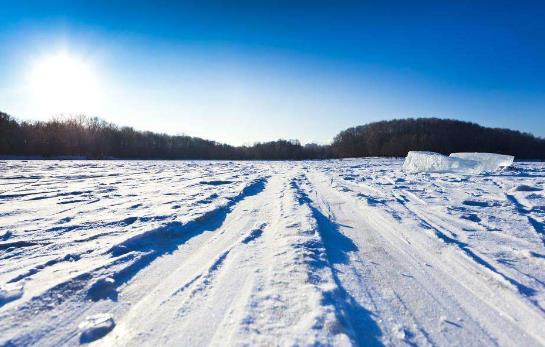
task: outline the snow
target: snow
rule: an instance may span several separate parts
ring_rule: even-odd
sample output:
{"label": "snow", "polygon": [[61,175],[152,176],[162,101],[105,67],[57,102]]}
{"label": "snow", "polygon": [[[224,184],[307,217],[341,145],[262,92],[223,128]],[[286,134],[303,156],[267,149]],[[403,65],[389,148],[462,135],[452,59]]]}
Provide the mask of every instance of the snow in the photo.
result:
{"label": "snow", "polygon": [[87,318],[78,326],[81,331],[80,342],[85,343],[91,342],[105,335],[114,328],[115,324],[113,319],[110,314],[98,314]]}
{"label": "snow", "polygon": [[[296,162],[90,161],[0,161],[0,345],[59,345],[134,346],[149,345],[180,346],[299,345],[372,346],[383,345],[544,346],[545,334],[545,163],[516,162],[513,170],[465,176],[453,171],[451,162],[466,159],[441,157],[452,171],[417,174],[404,170],[407,163],[397,159],[366,159]],[[417,152],[411,160],[421,161]]]}
{"label": "snow", "polygon": [[100,278],[90,286],[88,293],[88,297],[94,300],[98,300],[107,297],[111,295],[115,295],[116,288],[115,281],[112,277],[106,277],[104,278]]}
{"label": "snow", "polygon": [[22,284],[18,283],[7,283],[1,286],[0,287],[0,305],[2,305],[19,298],[23,295],[23,288]]}

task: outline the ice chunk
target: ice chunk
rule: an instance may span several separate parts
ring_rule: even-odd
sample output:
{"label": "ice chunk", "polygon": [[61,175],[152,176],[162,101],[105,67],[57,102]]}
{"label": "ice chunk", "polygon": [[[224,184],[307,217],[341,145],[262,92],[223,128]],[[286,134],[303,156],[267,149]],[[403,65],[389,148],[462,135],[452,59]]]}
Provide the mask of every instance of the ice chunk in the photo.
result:
{"label": "ice chunk", "polygon": [[404,163],[403,168],[405,171],[413,173],[422,172],[450,172],[472,174],[480,173],[482,170],[478,162],[473,160],[469,160],[453,157],[449,157],[435,152],[415,151],[410,151],[407,156]]}
{"label": "ice chunk", "polygon": [[466,160],[472,160],[478,162],[480,166],[482,171],[496,171],[506,167],[508,167],[512,164],[514,160],[514,156],[500,154],[490,153],[469,153],[454,153],[450,154],[450,158],[458,158]]}
{"label": "ice chunk", "polygon": [[410,151],[406,158],[403,167],[405,171],[416,173],[417,172],[449,172],[471,174],[477,174],[484,172],[496,171],[509,166],[513,163],[514,157],[509,155],[496,154],[492,153],[453,153],[448,157],[438,153],[432,152]]}
{"label": "ice chunk", "polygon": [[115,327],[115,322],[110,314],[98,314],[93,316],[87,317],[86,320],[79,324],[79,328],[82,332],[81,331],[80,341],[83,343],[91,342],[104,336],[109,332]]}

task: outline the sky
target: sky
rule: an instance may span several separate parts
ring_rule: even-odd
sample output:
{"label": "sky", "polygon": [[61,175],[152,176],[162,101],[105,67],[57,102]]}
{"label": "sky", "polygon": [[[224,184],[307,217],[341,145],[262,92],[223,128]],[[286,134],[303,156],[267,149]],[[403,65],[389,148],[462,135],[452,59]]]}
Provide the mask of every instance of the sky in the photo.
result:
{"label": "sky", "polygon": [[541,1],[278,1],[94,1],[0,0],[0,110],[22,120],[46,120],[58,115],[81,114],[96,116],[119,125],[172,134],[187,134],[236,145],[280,139],[298,139],[303,143],[329,143],[340,130],[378,120],[413,117],[435,117],[468,120],[487,126],[512,128],[545,137],[545,4]]}

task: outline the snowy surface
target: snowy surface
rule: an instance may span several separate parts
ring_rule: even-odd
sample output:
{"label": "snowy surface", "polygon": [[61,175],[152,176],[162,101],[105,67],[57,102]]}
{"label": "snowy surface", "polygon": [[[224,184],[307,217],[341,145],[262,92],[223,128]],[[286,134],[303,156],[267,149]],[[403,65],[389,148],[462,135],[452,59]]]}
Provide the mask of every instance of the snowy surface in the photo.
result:
{"label": "snowy surface", "polygon": [[79,326],[81,333],[80,342],[84,343],[88,343],[98,339],[102,337],[112,330],[115,326],[115,323],[111,315],[106,313],[107,314],[99,314],[86,318]]}
{"label": "snowy surface", "polygon": [[471,176],[448,173],[407,173],[402,169],[403,160],[363,159],[314,162],[276,162],[0,161],[0,345],[200,346],[251,345],[299,345],[544,346],[545,340],[545,163],[519,163],[501,173]]}

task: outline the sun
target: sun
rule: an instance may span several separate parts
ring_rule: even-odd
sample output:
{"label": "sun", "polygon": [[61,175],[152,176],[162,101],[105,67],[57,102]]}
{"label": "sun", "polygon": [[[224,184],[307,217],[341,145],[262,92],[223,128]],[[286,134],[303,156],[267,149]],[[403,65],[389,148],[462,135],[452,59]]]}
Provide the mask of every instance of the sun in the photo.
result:
{"label": "sun", "polygon": [[35,102],[37,102],[42,110],[50,114],[71,113],[83,113],[92,112],[96,107],[98,100],[99,90],[96,73],[89,62],[65,52],[60,52],[42,58],[35,62],[31,69],[29,77],[32,94]]}

